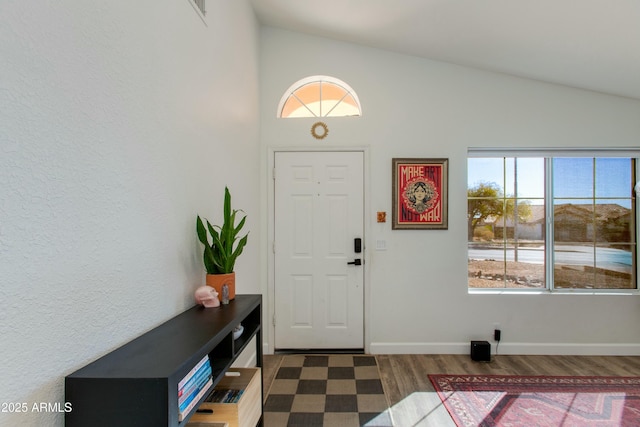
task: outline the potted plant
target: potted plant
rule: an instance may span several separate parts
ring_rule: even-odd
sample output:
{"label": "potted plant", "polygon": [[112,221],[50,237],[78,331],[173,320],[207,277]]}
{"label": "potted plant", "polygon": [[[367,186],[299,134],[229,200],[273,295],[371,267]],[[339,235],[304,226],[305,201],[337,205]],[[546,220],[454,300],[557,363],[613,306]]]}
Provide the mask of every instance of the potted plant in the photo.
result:
{"label": "potted plant", "polygon": [[206,279],[206,284],[214,288],[222,298],[222,285],[227,284],[229,291],[229,300],[235,299],[235,274],[234,269],[235,261],[242,252],[247,242],[248,233],[240,238],[239,235],[245,223],[246,215],[235,225],[237,213],[242,211],[231,209],[231,196],[229,190],[225,186],[223,225],[211,225],[205,217],[206,228],[201,218],[197,215],[197,234],[200,242],[204,245],[203,260],[207,274]]}

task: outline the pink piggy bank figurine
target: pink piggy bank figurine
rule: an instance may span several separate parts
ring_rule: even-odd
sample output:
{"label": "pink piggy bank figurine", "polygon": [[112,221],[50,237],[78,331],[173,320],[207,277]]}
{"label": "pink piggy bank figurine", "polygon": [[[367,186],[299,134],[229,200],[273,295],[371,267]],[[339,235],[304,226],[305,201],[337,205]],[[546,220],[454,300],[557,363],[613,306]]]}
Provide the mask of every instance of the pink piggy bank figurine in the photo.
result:
{"label": "pink piggy bank figurine", "polygon": [[201,286],[196,289],[195,294],[195,298],[197,303],[202,305],[207,308],[216,307],[220,307],[220,302],[218,298],[218,294],[216,290],[212,287],[208,286]]}

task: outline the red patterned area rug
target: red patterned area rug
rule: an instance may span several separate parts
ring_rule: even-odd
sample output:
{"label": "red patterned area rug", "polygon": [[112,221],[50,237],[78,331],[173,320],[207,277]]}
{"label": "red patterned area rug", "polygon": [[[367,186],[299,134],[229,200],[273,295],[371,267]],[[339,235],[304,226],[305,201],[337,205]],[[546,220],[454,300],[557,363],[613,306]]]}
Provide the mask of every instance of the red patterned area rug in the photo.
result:
{"label": "red patterned area rug", "polygon": [[640,377],[531,376],[471,375],[428,375],[443,403],[458,427],[494,426],[507,427],[525,426],[530,427],[579,427],[640,426]]}

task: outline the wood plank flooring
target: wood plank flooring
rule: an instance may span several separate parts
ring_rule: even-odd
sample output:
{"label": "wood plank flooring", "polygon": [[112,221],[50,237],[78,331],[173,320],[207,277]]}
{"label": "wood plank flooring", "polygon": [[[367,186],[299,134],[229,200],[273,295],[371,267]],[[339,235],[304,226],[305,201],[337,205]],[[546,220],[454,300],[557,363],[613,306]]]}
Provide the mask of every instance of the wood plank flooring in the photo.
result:
{"label": "wood plank flooring", "polygon": [[[449,415],[436,394],[427,376],[429,374],[486,374],[509,375],[569,375],[592,376],[640,376],[640,356],[544,356],[498,355],[493,357],[491,362],[473,362],[468,355],[376,355],[384,388],[390,404],[394,424],[399,427],[428,426],[455,426]],[[263,363],[263,383],[266,396],[283,356],[279,355],[265,355]]]}

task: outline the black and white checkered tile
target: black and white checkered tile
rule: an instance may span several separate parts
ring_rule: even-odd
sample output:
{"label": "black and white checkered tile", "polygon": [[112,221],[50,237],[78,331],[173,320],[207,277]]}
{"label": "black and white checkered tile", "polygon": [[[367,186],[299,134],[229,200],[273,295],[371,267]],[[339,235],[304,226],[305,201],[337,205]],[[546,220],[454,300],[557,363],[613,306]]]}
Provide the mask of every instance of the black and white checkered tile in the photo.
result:
{"label": "black and white checkered tile", "polygon": [[306,427],[325,426],[339,427],[360,426],[392,426],[388,404],[380,379],[375,357],[363,355],[289,355],[284,357],[269,391],[264,408],[264,427],[287,427],[302,426]]}

